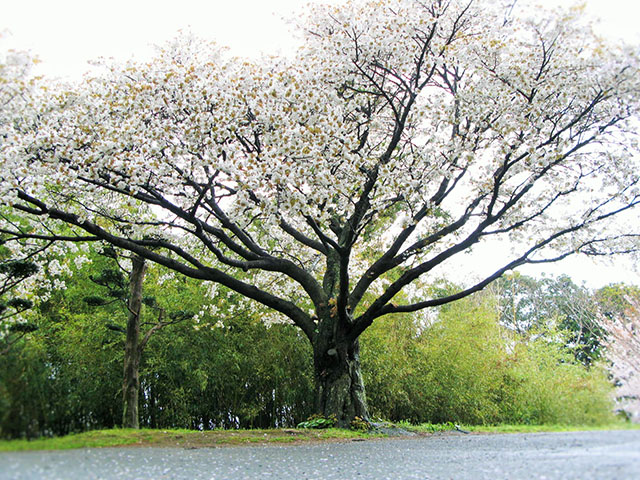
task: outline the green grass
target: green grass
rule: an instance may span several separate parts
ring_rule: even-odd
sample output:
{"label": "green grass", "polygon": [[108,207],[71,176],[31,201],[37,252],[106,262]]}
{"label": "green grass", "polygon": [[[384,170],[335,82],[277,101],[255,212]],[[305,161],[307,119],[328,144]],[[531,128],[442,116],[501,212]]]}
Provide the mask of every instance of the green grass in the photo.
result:
{"label": "green grass", "polygon": [[640,429],[640,425],[626,422],[614,422],[616,423],[601,425],[507,425],[485,426],[473,426],[461,427],[467,430],[480,433],[527,433],[550,432],[594,431],[595,430],[625,430]]}
{"label": "green grass", "polygon": [[395,424],[395,425],[406,430],[416,433],[420,433],[424,434],[435,433],[454,430],[455,426],[453,423],[437,424],[428,423],[416,425],[413,425],[407,422],[402,422]]}
{"label": "green grass", "polygon": [[[171,430],[136,429],[121,429],[99,430],[53,438],[44,438],[32,440],[0,440],[0,451],[49,450],[62,450],[80,448],[91,448],[125,446],[200,448],[220,446],[231,446],[265,444],[296,444],[317,442],[361,440],[384,437],[384,435],[332,428],[319,430],[307,429],[232,430],[196,431],[175,429]],[[461,425],[461,429],[477,433],[525,433],[597,430],[611,430],[640,429],[640,425],[621,422],[605,425],[515,425],[475,426]],[[453,423],[412,425],[402,422],[395,425],[401,428],[424,435],[455,430]]]}
{"label": "green grass", "polygon": [[343,440],[379,438],[379,435],[332,428],[321,430],[283,429],[261,430],[217,430],[209,431],[134,429],[121,429],[99,430],[53,438],[43,438],[32,440],[0,440],[0,451],[49,450],[57,450],[122,446],[151,446],[197,448],[231,445],[273,444],[288,444]]}
{"label": "green grass", "polygon": [[[587,431],[600,430],[619,430],[640,429],[640,425],[622,421],[609,424],[601,425],[555,425],[551,424],[543,425],[526,425],[522,424],[518,425],[507,424],[490,426],[482,425],[460,425],[461,430],[477,433],[528,433],[551,432]],[[429,424],[413,425],[402,423],[397,425],[415,433],[433,433],[451,431],[455,431],[455,425],[451,423],[443,424]]]}
{"label": "green grass", "polygon": [[4,440],[0,441],[0,451],[43,450],[60,450],[90,447],[107,447],[121,445],[130,445],[140,443],[146,443],[152,441],[154,436],[152,431],[145,430],[123,429],[113,429],[111,430],[100,430],[68,435],[63,437],[47,438],[42,438],[31,440]]}

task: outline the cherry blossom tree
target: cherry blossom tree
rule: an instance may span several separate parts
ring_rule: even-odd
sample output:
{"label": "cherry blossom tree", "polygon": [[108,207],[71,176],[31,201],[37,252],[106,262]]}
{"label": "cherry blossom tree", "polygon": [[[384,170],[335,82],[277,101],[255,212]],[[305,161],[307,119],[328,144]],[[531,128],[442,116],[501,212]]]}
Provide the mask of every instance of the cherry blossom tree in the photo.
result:
{"label": "cherry blossom tree", "polygon": [[598,323],[605,333],[605,356],[610,364],[609,369],[617,385],[616,398],[619,409],[625,412],[635,422],[640,422],[640,289],[621,284],[603,287],[597,294],[600,306],[600,311],[598,317]]}
{"label": "cherry blossom tree", "polygon": [[[39,242],[100,240],[183,274],[226,287],[274,310],[274,314],[299,326],[313,346],[318,410],[346,426],[355,417],[368,418],[360,367],[358,338],[372,323],[386,315],[435,307],[468,296],[519,265],[557,261],[576,253],[599,255],[636,251],[638,234],[625,224],[639,202],[636,119],[640,85],[637,49],[607,45],[581,21],[579,10],[550,12],[479,0],[385,0],[312,7],[301,27],[305,43],[292,58],[266,58],[256,64],[231,57],[215,46],[185,36],[162,48],[151,62],[114,65],[76,85],[35,89],[30,100],[2,127],[0,196],[24,220],[20,225],[2,222],[4,240],[35,246]],[[511,241],[515,247],[495,258],[495,269],[456,292],[428,299],[415,285],[451,268],[454,259],[491,240]]]}

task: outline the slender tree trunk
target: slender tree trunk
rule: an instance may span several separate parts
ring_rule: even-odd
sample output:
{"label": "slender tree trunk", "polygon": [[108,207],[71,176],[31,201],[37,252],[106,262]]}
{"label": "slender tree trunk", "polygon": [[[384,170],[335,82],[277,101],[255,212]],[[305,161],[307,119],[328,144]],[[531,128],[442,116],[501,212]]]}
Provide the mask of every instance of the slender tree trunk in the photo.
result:
{"label": "slender tree trunk", "polygon": [[140,334],[140,318],[142,303],[143,284],[146,268],[145,260],[135,255],[132,260],[132,269],[129,281],[129,301],[128,306],[129,312],[126,333],[126,339],[124,359],[123,404],[123,419],[122,424],[123,428],[139,428],[138,398],[140,385],[139,376],[139,369],[141,353],[139,338]]}
{"label": "slender tree trunk", "polygon": [[364,384],[361,371],[358,339],[354,342],[348,342],[336,326],[337,319],[329,319],[321,323],[321,328],[314,346],[314,363],[316,386],[316,410],[326,417],[335,416],[339,427],[349,427],[352,421],[356,417],[369,421]]}

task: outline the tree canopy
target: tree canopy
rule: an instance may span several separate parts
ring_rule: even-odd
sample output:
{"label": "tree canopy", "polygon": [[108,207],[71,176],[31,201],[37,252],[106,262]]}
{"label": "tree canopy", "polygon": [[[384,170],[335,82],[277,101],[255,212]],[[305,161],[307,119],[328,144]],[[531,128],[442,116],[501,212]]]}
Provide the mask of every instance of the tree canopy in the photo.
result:
{"label": "tree canopy", "polygon": [[[301,328],[314,346],[316,377],[335,385],[347,370],[356,385],[359,375],[344,363],[357,357],[357,339],[378,317],[444,304],[476,292],[507,271],[523,264],[557,261],[575,253],[598,255],[636,251],[638,234],[616,220],[631,213],[640,200],[636,131],[640,82],[637,50],[609,45],[593,34],[576,9],[549,13],[487,1],[389,0],[352,2],[340,7],[317,6],[300,25],[306,42],[292,58],[266,58],[254,63],[229,57],[219,47],[184,36],[167,45],[150,62],[106,66],[104,74],[86,78],[80,85],[34,85],[1,117],[1,199],[26,220],[20,226],[2,219],[2,238],[28,246],[40,241],[104,241],[188,276],[217,283],[269,307]],[[516,241],[514,250],[495,259],[495,271],[445,297],[424,297],[416,288],[400,302],[398,294],[473,247],[491,239]],[[327,383],[321,396],[334,389]],[[330,374],[339,363],[341,374]]]}

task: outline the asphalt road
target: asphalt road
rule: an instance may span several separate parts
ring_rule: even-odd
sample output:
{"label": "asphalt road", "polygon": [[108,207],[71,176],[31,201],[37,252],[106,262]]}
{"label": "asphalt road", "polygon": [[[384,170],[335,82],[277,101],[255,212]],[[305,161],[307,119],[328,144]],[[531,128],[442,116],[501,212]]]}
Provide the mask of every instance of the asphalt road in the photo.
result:
{"label": "asphalt road", "polygon": [[0,453],[0,479],[147,479],[151,480],[180,479],[296,479],[391,479],[395,480],[416,479],[511,479],[582,479],[615,480],[640,479],[640,431],[488,435],[445,434],[422,438],[387,439],[357,442],[291,446],[206,448],[193,450],[162,448],[114,448],[43,452]]}

